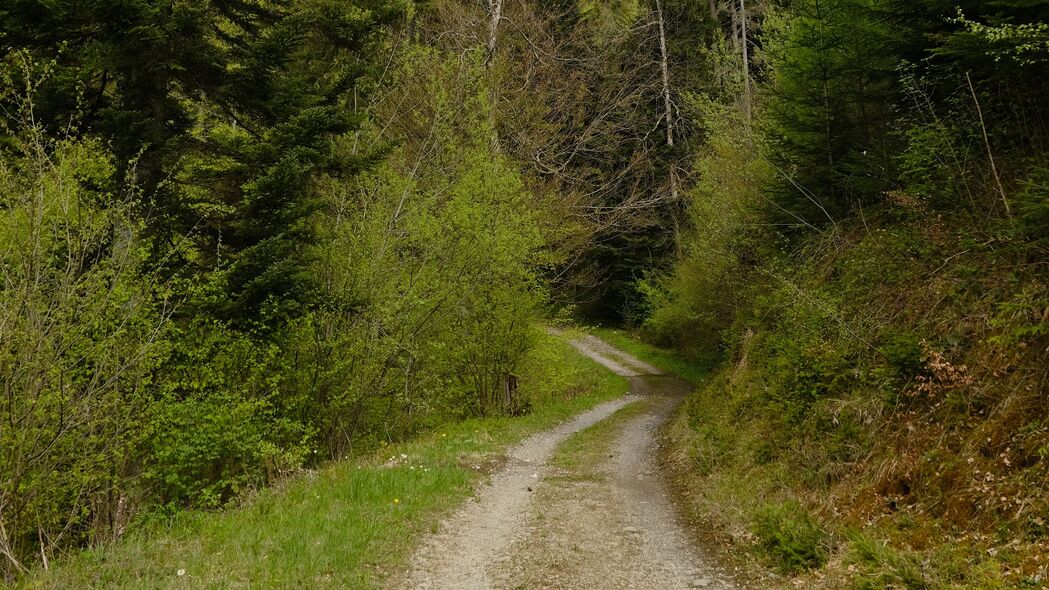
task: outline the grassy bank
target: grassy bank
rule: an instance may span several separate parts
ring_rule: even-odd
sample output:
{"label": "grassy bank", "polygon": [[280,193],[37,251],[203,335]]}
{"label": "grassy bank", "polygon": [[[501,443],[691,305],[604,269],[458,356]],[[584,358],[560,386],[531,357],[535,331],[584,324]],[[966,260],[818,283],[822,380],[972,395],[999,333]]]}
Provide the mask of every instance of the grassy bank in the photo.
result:
{"label": "grassy bank", "polygon": [[191,587],[342,588],[377,588],[388,573],[404,564],[415,539],[471,494],[471,490],[501,459],[503,450],[524,437],[626,391],[626,380],[613,376],[557,338],[543,334],[522,372],[522,387],[532,400],[532,413],[522,417],[472,419],[444,426],[414,441],[387,446],[366,457],[337,462],[315,472],[301,474],[276,489],[261,490],[237,508],[221,512],[183,512],[170,519],[141,524],[118,542],[64,557],[52,563],[50,571],[36,571],[20,582],[21,588],[187,588]]}
{"label": "grassy bank", "polygon": [[1037,414],[1030,416],[1031,426],[1010,431],[1000,424],[1009,413],[990,404],[983,407],[952,392],[935,394],[933,401],[908,396],[888,403],[869,389],[861,386],[812,405],[803,413],[792,417],[782,399],[769,398],[769,389],[781,387],[771,370],[783,361],[759,340],[778,338],[777,332],[754,336],[758,342],[743,348],[706,376],[689,361],[641,342],[628,332],[603,329],[596,333],[650,363],[690,378],[698,385],[669,427],[666,457],[687,512],[724,550],[722,554],[759,588],[868,589],[995,589],[1048,587],[1049,547],[1038,460],[1017,461],[1030,446],[1023,438],[1038,440]]}

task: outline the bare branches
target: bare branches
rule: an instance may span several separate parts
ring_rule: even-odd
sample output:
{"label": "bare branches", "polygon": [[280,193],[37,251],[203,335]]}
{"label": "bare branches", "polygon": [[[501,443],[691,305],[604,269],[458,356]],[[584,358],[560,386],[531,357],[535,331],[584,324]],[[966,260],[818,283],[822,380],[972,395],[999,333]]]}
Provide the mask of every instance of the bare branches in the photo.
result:
{"label": "bare branches", "polygon": [[1006,215],[1011,221],[1012,213],[997,168],[989,140],[981,106],[977,97],[970,75],[967,71],[965,76],[976,108],[983,138],[986,149],[991,170],[999,194],[1005,209]]}

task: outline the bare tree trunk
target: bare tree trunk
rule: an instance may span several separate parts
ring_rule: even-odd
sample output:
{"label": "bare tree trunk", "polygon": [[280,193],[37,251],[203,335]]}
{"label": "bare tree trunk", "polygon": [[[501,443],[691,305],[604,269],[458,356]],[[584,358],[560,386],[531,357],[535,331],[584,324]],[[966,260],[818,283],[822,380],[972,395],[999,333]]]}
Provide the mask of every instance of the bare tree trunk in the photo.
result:
{"label": "bare tree trunk", "polygon": [[[661,67],[662,87],[664,103],[664,115],[666,126],[666,145],[672,148],[674,144],[674,131],[668,60],[665,26],[661,0],[655,0],[658,23],[660,52],[661,50]],[[671,195],[675,201],[678,197],[676,173],[672,161],[669,165],[669,176]]]}
{"label": "bare tree trunk", "polygon": [[724,4],[724,9],[728,12],[730,19],[730,30],[729,39],[733,50],[738,49],[739,41],[740,37],[739,32],[739,12],[735,9],[733,0],[729,0]]}
{"label": "bare tree trunk", "polygon": [[744,90],[743,103],[745,116],[749,122],[752,116],[752,107],[751,88],[749,72],[749,53],[747,35],[747,19],[744,0],[739,0],[739,14],[741,37],[742,58]]}
{"label": "bare tree trunk", "polygon": [[498,29],[502,16],[502,12],[503,0],[488,0],[490,21],[489,22],[489,28],[487,46],[487,53],[485,62],[486,66],[490,65],[496,51],[498,36]]}
{"label": "bare tree trunk", "polygon": [[664,18],[661,4],[661,0],[656,0],[656,4],[659,34],[659,42],[661,54],[661,65],[662,87],[664,102],[664,114],[666,125],[666,142],[668,146],[674,146],[673,132],[672,107],[670,93],[670,86],[668,62],[668,55],[664,23]]}
{"label": "bare tree trunk", "polygon": [[[486,69],[490,67],[495,56],[498,38],[498,29],[502,16],[503,0],[488,0],[488,8],[490,17],[485,64]],[[489,95],[490,99],[489,114],[492,132],[491,147],[494,153],[500,153],[500,146],[495,109],[498,96],[491,74],[489,76]]]}

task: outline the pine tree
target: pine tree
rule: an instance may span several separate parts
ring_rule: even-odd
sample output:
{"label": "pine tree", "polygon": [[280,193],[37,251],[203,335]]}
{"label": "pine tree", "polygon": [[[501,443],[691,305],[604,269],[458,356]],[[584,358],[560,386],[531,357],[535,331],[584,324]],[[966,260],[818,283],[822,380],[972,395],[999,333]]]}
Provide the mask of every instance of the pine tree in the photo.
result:
{"label": "pine tree", "polygon": [[[46,3],[29,0],[13,0],[0,10],[0,44],[10,53],[27,50],[34,60],[54,62],[53,71],[38,90],[36,112],[45,126],[58,130],[74,120],[82,133],[100,136],[111,143],[118,161],[133,165],[134,181],[144,194],[143,213],[150,219],[157,260],[164,260],[170,273],[198,281],[204,275],[221,288],[197,302],[219,317],[248,327],[264,309],[275,322],[309,303],[310,285],[304,274],[306,246],[311,239],[310,216],[315,208],[309,184],[319,173],[350,174],[363,163],[346,161],[333,151],[331,138],[355,128],[357,120],[348,101],[357,78],[367,65],[367,47],[397,12],[380,0],[311,0],[176,2],[161,0],[58,0]],[[191,246],[174,248],[177,237],[189,234]],[[112,182],[123,182],[130,168],[119,171]]]}
{"label": "pine tree", "polygon": [[986,127],[999,149],[1018,153],[1045,152],[1049,147],[1049,128],[1044,97],[1049,90],[1049,17],[1049,3],[1042,0],[1003,0],[999,2],[927,0],[912,2],[901,0],[883,0],[883,9],[895,33],[891,38],[894,51],[915,68],[917,74],[929,88],[929,98],[934,104],[944,105],[951,96],[963,95],[971,105],[966,75],[972,81],[986,118]]}
{"label": "pine tree", "polygon": [[891,119],[895,88],[895,58],[888,50],[883,22],[860,0],[804,0],[792,3],[788,11],[765,25],[771,32],[767,52],[772,65],[773,80],[769,95],[771,159],[777,165],[780,179],[776,188],[784,224],[825,224],[888,187],[891,176],[892,140],[887,124]]}

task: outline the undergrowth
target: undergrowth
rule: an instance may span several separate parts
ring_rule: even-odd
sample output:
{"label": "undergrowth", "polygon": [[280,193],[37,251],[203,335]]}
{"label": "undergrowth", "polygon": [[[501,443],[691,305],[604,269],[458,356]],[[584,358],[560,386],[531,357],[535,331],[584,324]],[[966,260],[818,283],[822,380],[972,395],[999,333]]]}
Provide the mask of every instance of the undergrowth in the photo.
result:
{"label": "undergrowth", "polygon": [[[761,568],[740,559],[740,567],[762,577],[776,570],[783,587],[830,588],[1040,588],[1049,586],[1049,500],[1044,493],[1049,471],[1049,421],[1046,384],[1047,344],[1045,330],[1049,297],[1039,263],[997,230],[974,230],[967,220],[881,219],[875,211],[862,223],[812,242],[809,247],[761,267],[762,278],[736,303],[741,307],[726,331],[720,364],[689,399],[671,429],[672,448],[668,453],[695,518],[708,523],[730,547],[747,546],[760,556]],[[683,358],[672,358],[634,339],[631,352],[653,363],[693,379],[703,376]],[[622,345],[631,336],[604,331]]]}
{"label": "undergrowth", "polygon": [[151,588],[208,587],[373,588],[402,566],[415,539],[435,526],[441,517],[469,495],[474,485],[501,461],[502,451],[515,441],[626,391],[626,381],[609,373],[555,337],[537,334],[538,346],[529,354],[520,384],[532,401],[532,412],[524,416],[475,418],[438,427],[416,439],[380,448],[360,458],[338,461],[318,470],[304,472],[275,488],[262,490],[244,500],[240,506],[222,512],[184,511],[142,522],[121,541],[98,546],[53,562],[50,571],[39,569],[20,582],[19,588]]}

